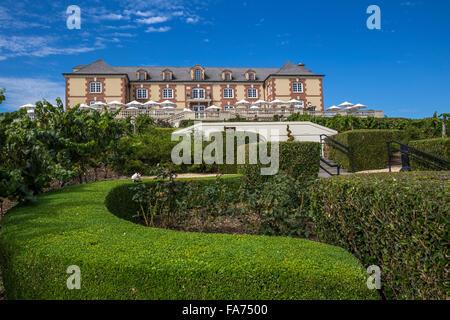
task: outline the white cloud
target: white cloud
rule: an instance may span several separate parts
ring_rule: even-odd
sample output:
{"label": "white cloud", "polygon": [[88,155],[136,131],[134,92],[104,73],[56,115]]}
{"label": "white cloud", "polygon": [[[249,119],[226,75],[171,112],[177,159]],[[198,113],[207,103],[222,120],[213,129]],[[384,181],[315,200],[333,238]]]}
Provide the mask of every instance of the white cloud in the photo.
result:
{"label": "white cloud", "polygon": [[24,56],[45,57],[51,55],[68,55],[89,52],[100,48],[97,47],[88,47],[84,46],[72,47],[58,47],[52,44],[56,41],[56,38],[49,36],[14,36],[4,37],[0,36],[0,56],[4,59],[14,57]]}
{"label": "white cloud", "polygon": [[199,17],[188,17],[186,20],[187,24],[188,23],[194,24],[199,22]]}
{"label": "white cloud", "polygon": [[119,14],[111,13],[107,13],[109,14],[100,15],[96,18],[98,18],[102,20],[121,20],[125,18],[123,15]]}
{"label": "white cloud", "polygon": [[[149,17],[154,15],[154,12],[152,11],[140,11],[138,10],[135,14],[135,15],[143,17]],[[129,11],[128,9],[127,11]]]}
{"label": "white cloud", "polygon": [[168,18],[167,16],[154,16],[156,17],[152,17],[143,19],[137,19],[136,21],[140,23],[147,24],[153,24],[165,22],[169,19]]}
{"label": "white cloud", "polygon": [[20,106],[29,103],[34,103],[44,98],[53,104],[58,96],[65,102],[65,83],[63,79],[57,82],[42,78],[27,78],[5,77],[0,77],[0,88],[6,88],[5,95],[6,99],[0,106],[0,112],[5,111],[11,111],[15,110]]}
{"label": "white cloud", "polygon": [[156,32],[160,33],[169,31],[171,28],[167,26],[163,27],[156,28],[152,27],[149,27],[145,32],[149,33],[152,32]]}

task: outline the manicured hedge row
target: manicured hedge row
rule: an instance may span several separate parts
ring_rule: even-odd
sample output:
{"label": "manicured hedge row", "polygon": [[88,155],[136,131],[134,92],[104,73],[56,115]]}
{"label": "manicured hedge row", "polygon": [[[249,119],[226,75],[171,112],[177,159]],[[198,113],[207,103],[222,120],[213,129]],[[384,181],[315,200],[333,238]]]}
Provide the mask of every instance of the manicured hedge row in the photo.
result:
{"label": "manicured hedge row", "polygon": [[[132,200],[134,192],[130,188],[134,183],[125,183],[113,188],[107,195],[105,199],[105,206],[110,212],[123,219],[135,222],[139,222],[139,218],[136,216],[139,209],[138,204]],[[232,175],[234,176],[225,176],[221,178],[230,188],[230,190],[236,194],[236,199],[238,199],[238,192],[241,182],[242,176]],[[206,178],[198,178],[192,179],[188,183],[207,186],[215,183],[216,179],[215,177],[210,177]],[[156,183],[156,180],[151,180],[146,182],[148,185]],[[181,198],[184,195],[180,195]]]}
{"label": "manicured hedge row", "polygon": [[446,283],[449,277],[446,268],[448,261],[448,229],[450,206],[450,172],[438,173],[412,172],[391,174],[367,174],[344,176],[318,180],[313,187],[311,205],[313,210],[315,229],[320,239],[327,243],[340,246],[355,254],[366,265],[377,265],[381,267],[384,290],[389,298],[404,299],[448,299]]}
{"label": "manicured hedge row", "polygon": [[[406,138],[406,134],[399,130],[353,130],[344,132],[332,137],[343,144],[352,148],[354,155],[354,170],[357,171],[388,168],[387,142],[393,140],[403,142]],[[351,170],[351,164],[349,156],[336,149],[331,146],[329,157],[341,165],[348,170]]]}
{"label": "manicured hedge row", "polygon": [[[282,171],[291,176],[297,179],[305,179],[318,176],[320,161],[320,144],[313,142],[279,142],[279,171]],[[238,172],[243,174],[252,180],[270,178],[261,176],[261,164],[255,165],[249,165],[247,164],[239,166]],[[267,147],[270,153],[271,148],[271,144],[269,142]],[[265,167],[269,167],[271,165],[264,165]],[[246,151],[248,154],[248,146]]]}
{"label": "manicured hedge row", "polygon": [[[409,145],[417,149],[436,156],[448,161],[450,161],[450,138],[439,138],[435,139],[430,139],[414,141],[410,142]],[[437,168],[429,165],[424,162],[414,158],[415,157],[410,157],[410,164],[411,170],[415,171],[426,170],[440,170]],[[421,156],[423,158],[427,158],[422,156]]]}
{"label": "manicured hedge row", "polygon": [[[104,205],[105,197],[112,188],[129,183],[125,181],[109,181],[74,186],[40,196],[36,204],[22,205],[11,210],[4,218],[0,236],[0,263],[8,299],[375,299],[379,298],[376,292],[368,290],[366,286],[367,273],[359,261],[352,255],[341,248],[307,240],[279,237],[215,234],[188,233],[141,226],[118,218],[109,212]],[[70,265],[79,265],[81,272],[81,290],[69,290],[66,285],[69,275],[65,272]]]}

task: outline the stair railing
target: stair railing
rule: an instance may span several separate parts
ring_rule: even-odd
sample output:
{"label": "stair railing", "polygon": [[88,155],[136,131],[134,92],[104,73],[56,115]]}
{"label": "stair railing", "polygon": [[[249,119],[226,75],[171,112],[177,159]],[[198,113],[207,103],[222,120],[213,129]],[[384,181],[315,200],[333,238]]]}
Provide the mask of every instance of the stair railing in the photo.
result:
{"label": "stair railing", "polygon": [[[353,173],[355,172],[354,167],[354,155],[353,148],[345,145],[329,136],[325,134],[321,134],[320,137],[320,142],[323,148],[326,142],[327,143],[333,147],[335,149],[343,153],[349,157],[350,164],[351,168],[351,172]],[[326,161],[322,161],[323,157],[322,157],[321,161],[325,163],[328,164]]]}
{"label": "stair railing", "polygon": [[[443,170],[450,170],[450,162],[445,159],[436,156],[426,152],[422,151],[410,146],[407,144],[396,141],[388,141],[387,144],[388,158],[388,162],[389,172],[391,172],[392,160],[392,152],[400,152],[402,161],[402,167],[401,171],[411,171],[409,163],[410,157],[418,160],[432,167],[437,168]],[[400,146],[398,147],[394,147],[393,144]]]}

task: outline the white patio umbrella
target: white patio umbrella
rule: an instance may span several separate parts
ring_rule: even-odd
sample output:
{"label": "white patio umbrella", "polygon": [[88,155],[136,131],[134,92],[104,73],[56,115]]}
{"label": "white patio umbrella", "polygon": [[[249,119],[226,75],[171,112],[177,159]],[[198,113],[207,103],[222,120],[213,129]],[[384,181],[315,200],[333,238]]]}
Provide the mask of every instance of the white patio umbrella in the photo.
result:
{"label": "white patio umbrella", "polygon": [[142,104],[145,106],[156,106],[160,105],[159,103],[152,100],[148,101]]}
{"label": "white patio umbrella", "polygon": [[210,106],[205,109],[208,110],[220,110],[221,108],[217,106],[213,105]]}
{"label": "white patio umbrella", "polygon": [[346,101],[337,106],[343,108],[353,107],[355,105],[347,101]]}
{"label": "white patio umbrella", "polygon": [[330,107],[326,110],[329,111],[337,111],[341,110],[341,108],[334,105]]}
{"label": "white patio umbrella", "polygon": [[259,109],[259,106],[255,105],[254,105],[249,108],[251,109]]}
{"label": "white patio umbrella", "polygon": [[32,109],[27,109],[27,114],[34,114],[34,110]]}
{"label": "white patio umbrella", "polygon": [[192,112],[192,110],[188,108],[184,108],[183,111],[188,112]]}
{"label": "white patio umbrella", "polygon": [[90,109],[90,106],[87,105],[83,103],[81,104],[80,105],[79,109],[81,110],[86,109]]}
{"label": "white patio umbrella", "polygon": [[272,101],[268,104],[273,105],[283,105],[287,104],[287,102],[277,99],[276,99]]}
{"label": "white patio umbrella", "polygon": [[124,104],[118,101],[112,101],[106,104],[109,106],[123,106]]}
{"label": "white patio umbrella", "polygon": [[105,103],[100,101],[96,101],[98,102],[95,102],[92,106],[102,107],[108,105]]}
{"label": "white patio umbrella", "polygon": [[303,101],[301,101],[296,99],[292,99],[288,101],[287,100],[287,104],[292,106],[296,108],[301,108],[305,107],[303,105]]}
{"label": "white patio umbrella", "polygon": [[133,106],[129,107],[127,107],[126,110],[138,110],[138,108]]}
{"label": "white patio umbrella", "polygon": [[172,107],[177,105],[174,102],[167,100],[164,101],[159,104],[164,107],[172,106]]}
{"label": "white patio umbrella", "polygon": [[235,105],[240,106],[240,105],[247,106],[251,104],[251,103],[244,99],[242,100],[241,100],[236,103],[235,104]]}
{"label": "white patio umbrella", "polygon": [[36,106],[32,104],[26,104],[19,107],[21,110],[21,108],[32,109],[36,108]]}
{"label": "white patio umbrella", "polygon": [[354,104],[353,108],[358,110],[361,109],[367,108],[368,107],[362,104],[359,104],[359,103],[355,105]]}
{"label": "white patio umbrella", "polygon": [[269,102],[260,99],[253,103],[253,105],[260,106],[267,105],[268,103]]}
{"label": "white patio umbrella", "polygon": [[143,104],[139,102],[138,103],[135,99],[134,101],[132,101],[126,104],[127,107],[135,107],[140,106]]}

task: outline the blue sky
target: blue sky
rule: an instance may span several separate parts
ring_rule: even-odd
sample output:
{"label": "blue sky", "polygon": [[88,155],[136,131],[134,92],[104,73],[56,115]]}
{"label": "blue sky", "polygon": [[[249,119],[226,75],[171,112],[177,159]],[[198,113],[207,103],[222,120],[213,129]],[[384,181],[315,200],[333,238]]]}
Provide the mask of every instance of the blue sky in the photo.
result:
{"label": "blue sky", "polygon": [[[325,107],[348,100],[354,103],[363,103],[375,109],[382,109],[388,116],[417,118],[432,115],[434,111],[450,112],[450,37],[450,3],[446,1],[428,0],[370,0],[263,1],[183,0],[59,1],[24,1],[2,0],[0,4],[0,87],[5,87],[7,100],[0,106],[0,112],[12,110],[18,106],[44,97],[51,101],[58,96],[64,98],[64,79],[60,73],[69,72],[73,66],[101,59],[114,66],[190,66],[197,64],[208,66],[281,67],[286,61],[301,62],[315,73],[324,74]],[[69,30],[66,26],[66,7],[77,4],[81,9],[81,30]],[[381,30],[370,30],[366,27],[367,7],[373,4],[381,8]]]}

